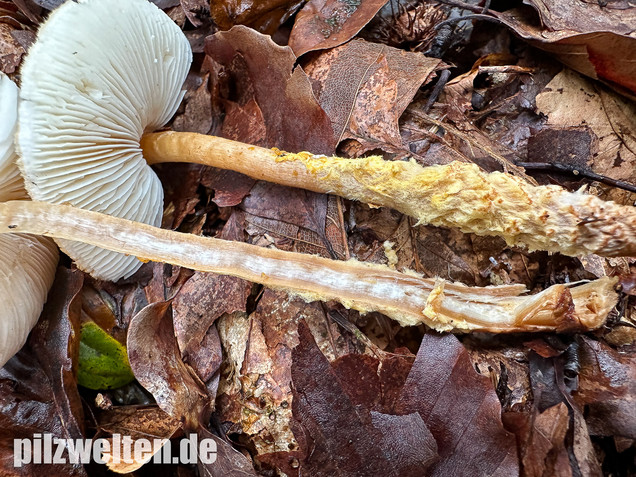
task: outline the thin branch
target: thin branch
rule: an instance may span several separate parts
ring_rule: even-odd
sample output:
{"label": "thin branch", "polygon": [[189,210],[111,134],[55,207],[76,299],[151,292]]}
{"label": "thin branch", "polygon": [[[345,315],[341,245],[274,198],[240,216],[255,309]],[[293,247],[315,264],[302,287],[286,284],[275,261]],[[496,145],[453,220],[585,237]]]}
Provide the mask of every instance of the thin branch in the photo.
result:
{"label": "thin branch", "polygon": [[583,169],[567,164],[550,162],[516,162],[517,165],[526,169],[527,170],[538,170],[553,171],[570,174],[575,176],[592,180],[608,185],[636,193],[636,185],[623,181],[611,178],[607,176],[601,175],[589,170]]}

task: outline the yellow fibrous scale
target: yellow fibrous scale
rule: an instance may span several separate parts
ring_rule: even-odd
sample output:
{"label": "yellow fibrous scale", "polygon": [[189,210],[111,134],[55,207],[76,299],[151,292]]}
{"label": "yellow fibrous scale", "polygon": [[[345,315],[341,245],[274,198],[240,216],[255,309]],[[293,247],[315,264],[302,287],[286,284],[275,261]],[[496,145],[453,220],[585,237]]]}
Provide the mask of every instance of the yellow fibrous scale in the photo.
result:
{"label": "yellow fibrous scale", "polygon": [[458,228],[464,232],[503,237],[509,245],[521,245],[533,250],[557,251],[569,255],[597,253],[609,256],[623,255],[636,255],[636,208],[605,201],[581,191],[569,192],[557,186],[534,186],[512,175],[498,172],[485,173],[475,164],[456,162],[445,165],[422,167],[414,161],[386,161],[378,156],[355,159],[319,156],[306,153],[284,155],[281,160],[302,162],[309,174],[319,180],[324,191],[363,202],[393,208],[417,219],[418,223]]}

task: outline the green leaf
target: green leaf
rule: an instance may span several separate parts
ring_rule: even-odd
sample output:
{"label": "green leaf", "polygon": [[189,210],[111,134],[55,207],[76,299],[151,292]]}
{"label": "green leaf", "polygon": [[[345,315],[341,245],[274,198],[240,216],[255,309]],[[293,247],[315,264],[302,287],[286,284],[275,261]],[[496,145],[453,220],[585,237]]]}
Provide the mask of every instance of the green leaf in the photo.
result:
{"label": "green leaf", "polygon": [[78,374],[78,383],[84,387],[96,390],[116,388],[125,385],[133,380],[134,376],[130,367],[125,346],[120,343],[107,333],[94,322],[85,322],[81,327]]}

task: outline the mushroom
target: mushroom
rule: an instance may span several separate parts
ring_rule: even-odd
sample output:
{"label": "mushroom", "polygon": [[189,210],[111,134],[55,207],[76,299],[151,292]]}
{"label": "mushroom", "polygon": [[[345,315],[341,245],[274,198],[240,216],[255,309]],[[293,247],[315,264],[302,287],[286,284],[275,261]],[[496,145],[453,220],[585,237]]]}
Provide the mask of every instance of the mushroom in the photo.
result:
{"label": "mushroom", "polygon": [[[0,310],[0,368],[25,344],[29,333],[38,320],[54,278],[58,259],[57,247],[51,239],[31,235],[10,233],[0,235],[0,295],[2,299],[2,306]],[[0,72],[0,201],[28,199],[19,171],[15,163],[14,139],[17,117],[18,87],[5,75]]]}
{"label": "mushroom", "polygon": [[0,204],[0,234],[15,231],[46,235],[65,240],[74,240],[113,251],[198,270],[235,276],[276,289],[280,289],[307,300],[334,300],[363,313],[378,311],[406,326],[423,323],[438,330],[509,332],[516,331],[576,331],[594,329],[602,325],[609,312],[617,304],[617,294],[613,288],[618,279],[606,277],[572,288],[562,285],[555,285],[535,295],[523,296],[525,288],[522,284],[479,288],[422,277],[414,273],[401,273],[386,266],[355,261],[337,261],[316,256],[260,247],[253,245],[176,232],[65,205],[54,205],[43,202],[13,201]]}
{"label": "mushroom", "polygon": [[[521,285],[475,288],[398,272],[387,267],[350,260],[345,262],[175,232],[65,205],[52,205],[44,202],[14,201],[25,197],[13,160],[14,154],[11,148],[0,168],[7,171],[7,194],[0,196],[0,243],[10,240],[19,242],[29,253],[10,252],[8,246],[0,248],[0,263],[9,260],[2,270],[10,270],[17,276],[11,281],[10,304],[0,325],[11,320],[27,323],[21,310],[28,308],[30,320],[13,347],[4,347],[7,359],[20,347],[38,316],[54,274],[57,254],[50,240],[22,234],[31,233],[55,237],[65,243],[71,240],[83,246],[90,246],[134,260],[138,257],[165,262],[198,270],[233,275],[274,288],[280,288],[308,300],[337,300],[349,307],[365,313],[379,311],[405,325],[426,324],[438,330],[475,330],[499,332],[595,329],[600,326],[618,299],[613,289],[616,279],[605,278],[572,289],[559,284],[532,296],[521,296],[527,290]],[[2,117],[15,119],[17,87],[7,79],[12,98],[4,94]],[[14,290],[16,282],[32,289],[29,295],[34,298],[27,307],[17,308],[10,305],[21,295]],[[13,131],[7,130],[0,138],[13,138]],[[44,264],[48,273],[32,273]]]}
{"label": "mushroom", "polygon": [[[502,236],[510,244],[574,255],[594,253],[612,256],[636,254],[636,210],[580,192],[570,193],[557,186],[533,186],[505,173],[484,173],[474,164],[454,163],[442,166],[422,167],[414,162],[384,161],[379,156],[359,159],[331,158],[304,152],[289,154],[205,135],[169,132],[151,133],[171,118],[184,94],[180,90],[192,59],[189,44],[180,30],[160,9],[145,0],[80,0],[60,5],[41,28],[22,68],[19,145],[22,157],[21,168],[32,199],[72,205],[158,226],[162,208],[162,187],[146,162],[194,162],[235,170],[261,179],[393,208],[418,219],[418,223],[457,227],[465,232]],[[100,278],[113,280],[132,274],[141,264],[134,257],[118,255],[67,240],[57,241],[81,268]]]}

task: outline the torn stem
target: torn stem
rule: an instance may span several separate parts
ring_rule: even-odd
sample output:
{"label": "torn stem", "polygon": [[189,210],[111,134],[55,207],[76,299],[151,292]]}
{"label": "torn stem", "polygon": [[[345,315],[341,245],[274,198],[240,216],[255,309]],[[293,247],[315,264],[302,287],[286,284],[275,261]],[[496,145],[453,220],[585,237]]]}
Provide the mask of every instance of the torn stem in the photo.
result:
{"label": "torn stem", "polygon": [[580,191],[572,193],[557,186],[534,186],[503,172],[485,173],[473,164],[454,162],[446,165],[423,167],[414,162],[386,161],[376,156],[358,159],[318,156],[305,152],[290,154],[215,137],[191,133],[162,132],[145,135],[141,142],[144,155],[149,163],[170,162],[193,162],[241,172],[254,178],[324,193],[329,193],[375,205],[390,207],[415,218],[421,223],[458,228],[464,232],[503,237],[509,245],[521,245],[533,250],[545,250],[574,256],[594,253],[607,256],[636,256],[636,208],[605,201]]}
{"label": "torn stem", "polygon": [[334,300],[363,313],[379,311],[405,325],[425,324],[438,330],[474,330],[498,332],[523,331],[563,331],[598,328],[618,299],[613,289],[614,279],[604,278],[570,290],[562,285],[556,285],[534,296],[520,296],[526,289],[521,285],[478,288],[425,278],[412,274],[401,273],[384,266],[354,261],[336,261],[309,255],[175,232],[68,206],[26,201],[0,202],[0,233],[28,233],[82,242],[149,260],[169,263],[193,269],[235,276],[273,288],[283,289],[307,300]]}

